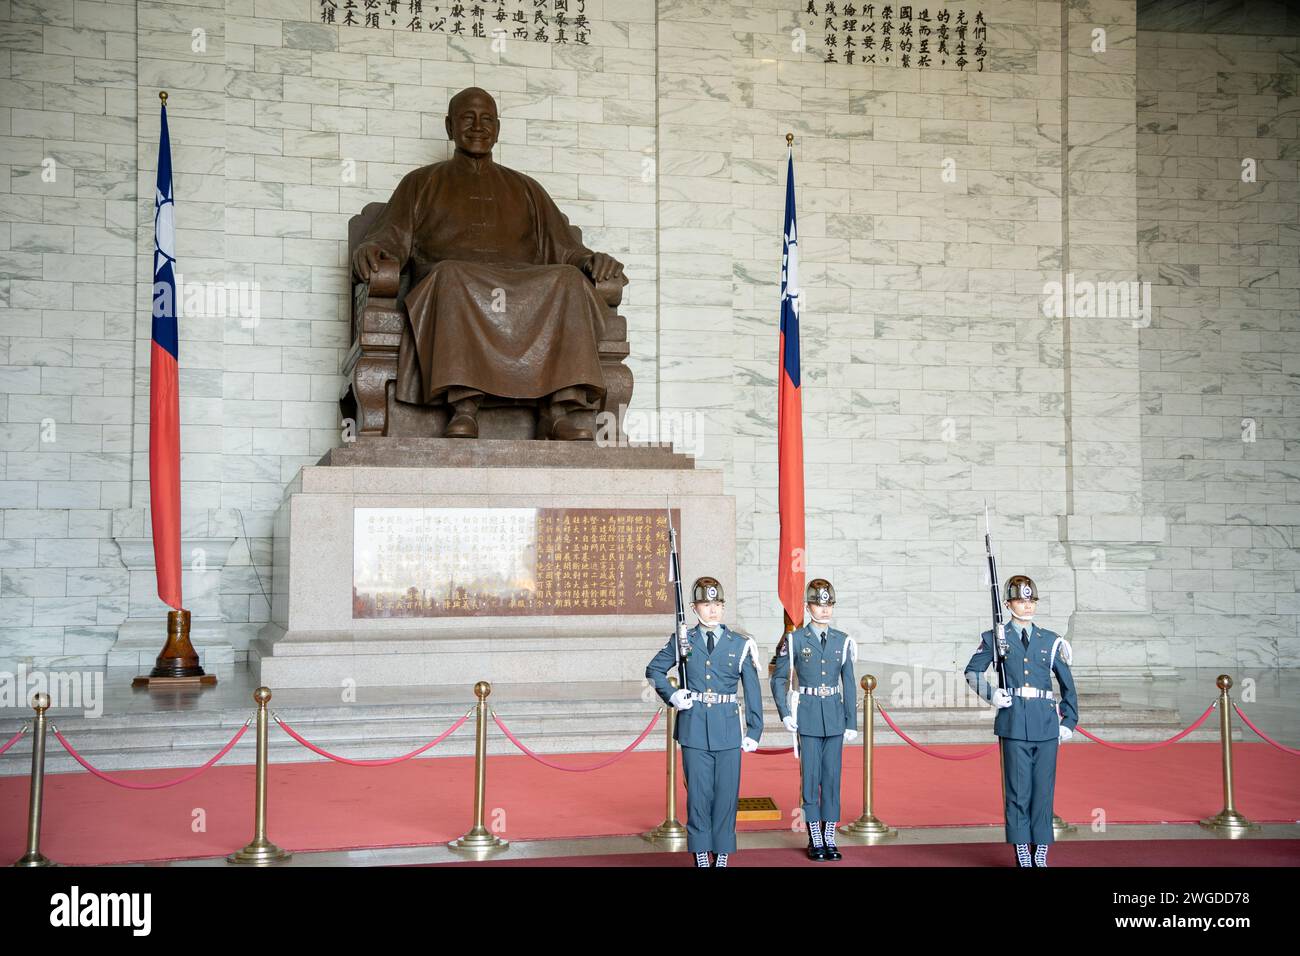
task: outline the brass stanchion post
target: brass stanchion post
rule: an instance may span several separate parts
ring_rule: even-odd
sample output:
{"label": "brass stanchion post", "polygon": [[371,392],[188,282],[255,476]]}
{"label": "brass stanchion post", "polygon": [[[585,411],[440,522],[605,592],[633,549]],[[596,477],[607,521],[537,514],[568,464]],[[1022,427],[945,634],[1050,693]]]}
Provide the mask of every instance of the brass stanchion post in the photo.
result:
{"label": "brass stanchion post", "polygon": [[266,865],[282,862],[290,858],[291,854],[267,840],[267,788],[269,723],[268,704],[273,694],[268,687],[258,687],[253,696],[258,706],[257,717],[255,819],[255,831],[252,841],[240,850],[227,857],[227,862],[237,864]]}
{"label": "brass stanchion post", "polygon": [[[666,815],[664,821],[652,829],[642,834],[643,839],[669,850],[678,851],[685,849],[686,843],[686,828],[676,819],[677,805],[676,771],[677,767],[677,746],[675,738],[676,710],[670,703],[667,708],[666,750],[667,758],[666,781]],[[668,680],[674,690],[678,688],[678,680],[671,676]]]}
{"label": "brass stanchion post", "polygon": [[55,865],[39,851],[43,799],[43,791],[47,718],[46,712],[51,704],[49,695],[42,692],[34,695],[32,705],[36,714],[34,724],[26,854],[13,864],[20,867],[38,867]]}
{"label": "brass stanchion post", "polygon": [[874,691],[878,682],[874,675],[868,674],[861,679],[860,684],[864,691],[863,702],[863,813],[858,819],[840,829],[867,843],[879,842],[896,836],[898,832],[881,821],[874,815]]}
{"label": "brass stanchion post", "polygon": [[505,849],[509,842],[496,837],[485,827],[485,800],[487,732],[487,698],[491,692],[491,684],[485,681],[480,681],[474,685],[474,692],[477,698],[476,715],[475,778],[475,813],[473,826],[461,837],[449,843],[450,848],[475,855],[484,856]]}
{"label": "brass stanchion post", "polygon": [[1231,716],[1231,700],[1228,693],[1233,684],[1232,678],[1226,674],[1217,676],[1216,684],[1220,691],[1219,699],[1224,798],[1224,808],[1216,815],[1199,821],[1201,826],[1227,836],[1238,836],[1252,830],[1260,829],[1259,825],[1254,823],[1236,810],[1234,803],[1234,782],[1232,761]]}

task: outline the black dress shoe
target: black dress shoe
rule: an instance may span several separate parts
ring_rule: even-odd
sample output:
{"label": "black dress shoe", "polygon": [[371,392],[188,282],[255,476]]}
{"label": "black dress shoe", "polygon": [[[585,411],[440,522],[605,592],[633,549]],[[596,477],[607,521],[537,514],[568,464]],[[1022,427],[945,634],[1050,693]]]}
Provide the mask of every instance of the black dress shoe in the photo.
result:
{"label": "black dress shoe", "polygon": [[806,852],[809,859],[816,861],[823,861],[827,859],[824,847],[819,847],[815,846],[810,837]]}
{"label": "black dress shoe", "polygon": [[833,845],[827,844],[824,848],[823,852],[824,854],[823,859],[830,861],[837,861],[843,859],[843,854]]}

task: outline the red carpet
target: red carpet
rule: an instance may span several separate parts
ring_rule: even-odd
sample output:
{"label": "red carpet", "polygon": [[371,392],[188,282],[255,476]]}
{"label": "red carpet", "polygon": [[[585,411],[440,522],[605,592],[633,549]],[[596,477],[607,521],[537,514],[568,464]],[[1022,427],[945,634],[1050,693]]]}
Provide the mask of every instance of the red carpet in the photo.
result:
{"label": "red carpet", "polygon": [[[1013,868],[1013,850],[1004,843],[922,845],[841,846],[845,859],[832,863],[810,862],[800,849],[744,849],[730,859],[729,866],[748,867],[801,866],[816,869],[832,869],[836,867],[994,867]],[[1049,852],[1050,867],[1197,867],[1207,865],[1207,842],[1202,840],[1057,842]],[[691,868],[687,853],[653,853],[600,855],[489,861],[482,863],[447,863],[434,866],[581,867],[622,867]],[[1215,841],[1210,850],[1214,867],[1294,867],[1300,864],[1300,840],[1258,840]]]}
{"label": "red carpet", "polygon": [[[307,850],[436,843],[451,839],[468,829],[472,808],[472,758],[424,758],[376,770],[325,763],[283,764],[270,768],[269,838],[290,850]],[[47,777],[42,849],[55,862],[78,864],[214,856],[235,850],[251,839],[253,768],[217,766],[190,782],[162,791],[126,791],[81,772]],[[649,828],[663,819],[663,754],[637,752],[607,769],[588,774],[556,772],[521,755],[489,759],[487,807],[510,840],[630,834]],[[1219,746],[1214,743],[1182,743],[1153,751],[1129,754],[1092,745],[1065,745],[1060,762],[1056,809],[1067,821],[1087,825],[1103,816],[1107,823],[1193,822],[1222,808]],[[878,747],[877,816],[896,827],[1001,823],[996,754],[970,761],[940,761],[903,746]],[[1300,761],[1258,742],[1234,745],[1238,809],[1256,822],[1293,822],[1300,818]],[[787,814],[797,787],[797,770],[790,755],[745,757],[742,795],[772,795]],[[24,849],[28,778],[0,777],[0,862],[16,859]],[[845,820],[860,814],[861,748],[853,745],[845,751]],[[121,773],[136,782],[176,777],[175,769]],[[595,763],[601,755],[581,754],[556,758],[577,767]],[[789,823],[744,824],[741,829],[776,829]]]}

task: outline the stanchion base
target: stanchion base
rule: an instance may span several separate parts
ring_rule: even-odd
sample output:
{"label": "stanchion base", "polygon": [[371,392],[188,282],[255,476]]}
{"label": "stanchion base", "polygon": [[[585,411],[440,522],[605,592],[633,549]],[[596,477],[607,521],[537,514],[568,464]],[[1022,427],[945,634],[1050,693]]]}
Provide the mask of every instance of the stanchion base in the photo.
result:
{"label": "stanchion base", "polygon": [[1224,835],[1234,836],[1261,829],[1260,825],[1252,822],[1236,811],[1224,809],[1214,816],[1198,821],[1200,826]]}
{"label": "stanchion base", "polygon": [[34,853],[27,853],[13,864],[14,867],[49,867],[58,865],[38,852]]}
{"label": "stanchion base", "polygon": [[448,843],[449,848],[456,851],[481,858],[504,850],[509,846],[508,842],[497,837],[485,828],[476,826],[459,838]]}
{"label": "stanchion base", "polygon": [[897,836],[897,831],[885,824],[873,815],[869,816],[864,815],[856,820],[837,829],[837,834],[845,834],[855,839],[870,843],[883,841]]}
{"label": "stanchion base", "polygon": [[260,866],[272,865],[283,862],[291,858],[292,854],[267,841],[254,840],[240,850],[226,857],[227,863]]}
{"label": "stanchion base", "polygon": [[1054,813],[1052,820],[1053,836],[1058,839],[1063,836],[1077,832],[1077,827],[1065,821]]}
{"label": "stanchion base", "polygon": [[675,820],[666,820],[655,828],[640,835],[643,839],[664,849],[676,851],[685,850],[687,841],[687,832],[684,826]]}

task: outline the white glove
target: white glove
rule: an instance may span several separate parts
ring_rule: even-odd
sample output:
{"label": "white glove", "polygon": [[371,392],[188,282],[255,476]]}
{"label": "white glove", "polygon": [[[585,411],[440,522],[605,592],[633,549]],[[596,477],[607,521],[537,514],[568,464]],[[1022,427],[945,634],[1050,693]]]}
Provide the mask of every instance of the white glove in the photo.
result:
{"label": "white glove", "polygon": [[797,733],[797,723],[794,715],[783,717],[783,725],[785,726],[786,730],[792,733]]}
{"label": "white glove", "polygon": [[1058,729],[1058,739],[1059,743],[1064,743],[1073,737],[1073,731],[1068,727],[1061,725]]}
{"label": "white glove", "polygon": [[678,690],[670,696],[670,704],[679,711],[684,711],[689,709],[693,706],[693,702],[687,695],[686,690]]}
{"label": "white glove", "polygon": [[743,738],[741,746],[742,751],[747,752],[754,752],[758,747],[758,742],[747,736]]}
{"label": "white glove", "polygon": [[859,734],[859,732],[855,729],[849,728],[844,731],[844,742],[851,742],[856,740]]}
{"label": "white glove", "polygon": [[993,706],[1000,709],[1012,706],[1012,696],[1002,688],[995,688],[991,702]]}

